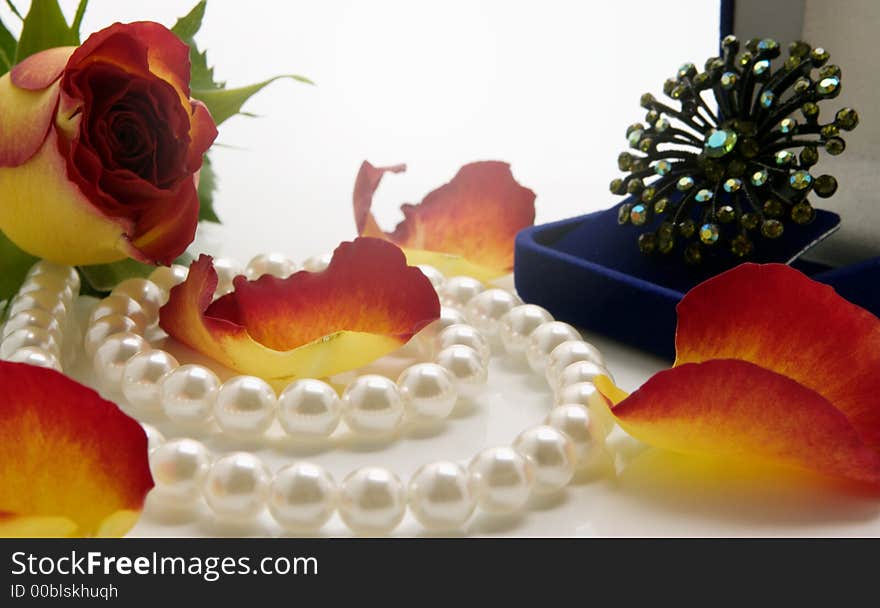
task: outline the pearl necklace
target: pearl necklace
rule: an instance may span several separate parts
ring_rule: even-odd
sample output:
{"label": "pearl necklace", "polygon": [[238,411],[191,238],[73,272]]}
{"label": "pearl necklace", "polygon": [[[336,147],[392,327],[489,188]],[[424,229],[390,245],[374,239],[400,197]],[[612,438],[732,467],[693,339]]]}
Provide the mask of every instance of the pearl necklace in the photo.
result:
{"label": "pearl necklace", "polygon": [[[370,465],[353,470],[338,485],[326,468],[299,460],[273,473],[257,455],[240,451],[215,457],[202,442],[188,438],[165,440],[154,428],[148,426],[156,499],[177,506],[191,506],[203,499],[218,519],[239,522],[252,520],[266,508],[285,531],[307,534],[319,530],[337,510],[344,523],[356,534],[377,536],[390,533],[401,522],[407,509],[427,530],[461,530],[476,509],[495,514],[517,512],[524,507],[530,495],[556,492],[569,483],[579,465],[591,462],[600,443],[594,436],[600,432],[588,411],[602,400],[591,381],[599,374],[607,374],[601,354],[570,325],[555,321],[547,311],[535,305],[522,305],[513,293],[500,289],[485,290],[481,282],[464,276],[447,279],[434,268],[421,268],[439,292],[444,311],[436,326],[424,332],[441,353],[451,349],[467,354],[466,361],[480,364],[480,377],[484,378],[490,343],[500,344],[509,357],[527,360],[530,369],[545,378],[553,392],[556,405],[541,424],[521,432],[510,445],[484,449],[468,462],[434,461],[419,468],[406,484],[391,470]],[[438,355],[435,364],[417,364],[407,369],[395,385],[408,413],[421,410],[419,373],[414,370],[438,367],[452,373],[453,386],[461,392],[468,381]],[[274,269],[247,267],[247,275],[263,270],[286,276],[294,266],[275,256],[260,256],[254,260],[262,264],[271,259]],[[349,397],[357,379],[343,393],[343,407],[357,407]],[[385,388],[393,393],[394,382],[383,378]],[[235,268],[234,264],[224,261],[222,268]],[[425,403],[434,403],[428,394]]]}
{"label": "pearl necklace", "polygon": [[[601,399],[592,382],[597,374],[607,374],[601,354],[571,326],[554,320],[547,311],[535,305],[522,305],[512,293],[499,289],[485,290],[480,282],[464,276],[447,279],[434,268],[421,268],[438,290],[444,307],[440,320],[423,334],[432,335],[441,354],[453,349],[484,381],[491,340],[513,358],[526,359],[531,370],[545,377],[553,392],[556,405],[542,424],[521,432],[511,445],[484,449],[468,463],[441,461],[421,466],[405,485],[391,470],[372,466],[357,468],[338,485],[324,468],[308,462],[294,462],[273,474],[257,455],[239,451],[214,458],[204,443],[186,437],[166,441],[156,429],[146,424],[156,499],[175,506],[191,506],[203,499],[219,519],[238,522],[254,519],[265,507],[285,530],[300,533],[318,531],[336,511],[353,533],[369,535],[388,534],[400,523],[408,507],[417,521],[430,530],[460,530],[477,508],[492,514],[521,511],[530,495],[556,492],[570,482],[578,466],[595,458],[599,426],[591,420],[589,408],[599,405]],[[215,374],[203,366],[179,366],[171,354],[152,348],[143,335],[154,325],[170,288],[186,279],[186,267],[159,268],[147,279],[131,279],[120,284],[93,312],[83,343],[105,388],[117,386],[135,408],[151,410],[160,399],[166,414],[176,411],[163,403],[181,370],[188,368],[186,390],[211,385],[212,390],[194,392],[200,411],[213,411],[220,427],[223,408],[254,399],[219,399],[225,386],[236,397],[244,385],[259,386],[257,403],[274,402],[272,389],[237,376],[220,385]],[[451,409],[456,396],[469,394],[471,375],[455,373],[456,367],[438,354],[434,363],[420,363],[406,369],[396,384],[381,376],[362,376],[350,384],[340,400],[328,385],[310,378],[287,387],[277,402],[282,405],[286,392],[311,395],[306,401],[318,405],[320,424],[306,425],[297,407],[289,407],[292,434],[330,435],[338,423],[340,407],[357,410],[362,397],[355,397],[376,381],[381,404],[392,403],[412,415],[432,417]],[[264,271],[285,277],[295,269],[292,263],[277,256],[257,256],[245,270],[253,279]],[[218,260],[221,294],[240,271],[232,262]],[[426,379],[449,379],[453,391],[425,394]],[[244,436],[258,436],[265,432],[265,423],[246,425]],[[328,259],[323,255],[304,264],[311,271],[322,270]],[[379,426],[383,433],[396,427],[401,416],[393,415]],[[360,430],[351,415],[342,415],[350,428]],[[229,433],[242,437],[241,429],[226,424]],[[290,403],[301,404],[300,398],[287,397]],[[285,421],[279,407],[279,423]]]}
{"label": "pearl necklace", "polygon": [[25,280],[17,293],[8,304],[8,318],[0,333],[0,359],[54,369],[62,371],[62,362],[75,350],[76,344],[65,343],[65,336],[70,325],[76,324],[69,312],[80,290],[80,277],[74,268],[43,261],[34,264],[27,273]]}

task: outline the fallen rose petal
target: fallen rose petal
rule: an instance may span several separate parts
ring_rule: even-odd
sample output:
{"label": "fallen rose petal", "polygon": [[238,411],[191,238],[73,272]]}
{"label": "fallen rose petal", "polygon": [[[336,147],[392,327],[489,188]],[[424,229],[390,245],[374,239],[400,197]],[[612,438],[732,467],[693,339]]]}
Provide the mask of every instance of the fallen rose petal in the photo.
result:
{"label": "fallen rose petal", "polygon": [[416,333],[439,316],[439,299],[429,280],[416,268],[407,266],[403,253],[394,245],[378,239],[360,238],[337,248],[327,269],[316,273],[301,271],[283,280],[267,275],[252,282],[239,275],[234,281],[235,291],[211,303],[218,282],[211,258],[203,255],[191,265],[187,280],[171,290],[170,299],[160,312],[160,325],[172,337],[232,369],[271,380],[298,377],[324,377],[362,366],[399,348]]}
{"label": "fallen rose petal", "polygon": [[688,293],[678,306],[678,323],[676,335],[677,365],[716,359],[742,359],[789,378],[818,393],[843,413],[868,445],[880,449],[880,321],[874,315],[842,298],[830,287],[812,280],[789,266],[777,264],[743,264],[697,286]]}
{"label": "fallen rose petal", "polygon": [[[696,363],[687,363],[656,374],[639,389],[613,407],[611,412],[626,432],[649,445],[685,454],[708,455],[754,462],[770,462],[875,484],[880,483],[880,454],[867,445],[847,417],[820,394],[788,378],[745,361],[723,359]],[[616,398],[608,389],[608,383],[599,379],[598,386],[609,399]]]}
{"label": "fallen rose petal", "polygon": [[463,166],[451,181],[428,194],[419,205],[405,204],[401,208],[405,218],[391,234],[382,232],[370,210],[374,194],[385,172],[403,172],[406,165],[378,168],[365,161],[361,167],[356,180],[353,199],[356,224],[360,235],[386,238],[405,249],[410,263],[433,265],[448,275],[467,274],[486,281],[508,273],[513,269],[514,240],[517,233],[535,221],[534,192],[516,183],[507,163],[492,161],[476,162]]}
{"label": "fallen rose petal", "polygon": [[142,427],[92,390],[53,370],[16,363],[0,362],[0,386],[4,387],[4,397],[0,405],[0,536],[120,536],[129,530],[137,520],[147,492],[154,486],[148,464],[147,439]]}

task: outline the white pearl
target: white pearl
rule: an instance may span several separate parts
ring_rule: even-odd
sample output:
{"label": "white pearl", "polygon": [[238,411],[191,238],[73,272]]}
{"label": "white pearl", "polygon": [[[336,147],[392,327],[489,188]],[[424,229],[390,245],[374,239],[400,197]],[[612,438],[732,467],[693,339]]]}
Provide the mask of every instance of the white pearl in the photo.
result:
{"label": "white pearl", "polygon": [[75,293],[79,293],[80,285],[79,273],[71,266],[67,266],[63,264],[58,264],[41,260],[28,269],[27,278],[37,277],[43,275],[53,275],[62,278],[70,287]]}
{"label": "white pearl", "polygon": [[204,496],[211,509],[222,519],[242,521],[251,519],[260,513],[266,505],[270,489],[271,477],[263,462],[253,454],[242,452],[237,452],[222,457],[215,461],[208,474],[204,484]]}
{"label": "white pearl", "polygon": [[421,363],[411,366],[402,372],[397,381],[398,390],[406,408],[414,417],[424,420],[441,420],[447,418],[454,408],[458,396],[453,376],[448,370],[439,365],[431,363]]}
{"label": "white pearl", "polygon": [[455,324],[466,324],[467,322],[462,312],[456,308],[448,306],[441,306],[440,317],[431,325],[436,325],[437,330],[441,331]]}
{"label": "white pearl", "polygon": [[237,376],[224,382],[215,399],[214,414],[215,420],[223,431],[231,435],[248,438],[262,436],[274,421],[277,402],[274,390],[261,378],[250,376]]}
{"label": "white pearl", "polygon": [[479,507],[486,512],[495,514],[510,513],[523,507],[528,499],[535,481],[534,467],[520,454],[512,448],[506,446],[486,449],[475,456],[469,466],[474,485]]}
{"label": "white pearl", "polygon": [[163,292],[163,303],[167,301],[168,295],[172,288],[182,283],[186,280],[189,271],[187,267],[175,264],[170,266],[161,266],[156,268],[149,276],[149,280],[158,286]]}
{"label": "white pearl", "polygon": [[278,398],[278,415],[280,424],[285,431],[292,435],[319,437],[326,437],[332,434],[339,424],[342,411],[341,401],[333,387],[317,379],[301,379],[287,386]]}
{"label": "white pearl", "polygon": [[303,269],[309,272],[320,272],[326,269],[329,265],[332,258],[332,253],[320,254],[322,255],[311,256],[303,262]]}
{"label": "white pearl", "polygon": [[7,359],[17,350],[28,347],[35,347],[51,353],[57,357],[59,353],[59,347],[58,343],[47,330],[36,327],[28,327],[16,330],[9,334],[0,344],[0,359]]}
{"label": "white pearl", "polygon": [[8,319],[0,333],[0,339],[4,339],[16,330],[30,328],[40,328],[45,330],[55,339],[58,344],[61,344],[63,338],[61,325],[59,321],[48,312],[43,310],[34,309],[32,310],[22,311],[13,316]]}
{"label": "white pearl", "polygon": [[159,410],[161,406],[160,393],[160,381],[166,374],[179,366],[177,360],[168,353],[162,350],[152,350],[135,355],[125,365],[122,376],[121,385],[122,392],[129,404],[134,408],[143,412]]}
{"label": "white pearl", "polygon": [[506,290],[494,288],[484,291],[471,299],[465,308],[464,313],[471,324],[488,337],[496,337],[500,331],[501,318],[521,303],[518,297]]}
{"label": "white pearl", "polygon": [[90,325],[85,334],[83,344],[84,349],[89,358],[93,358],[96,350],[105,340],[108,336],[118,333],[137,333],[139,329],[136,323],[131,318],[117,314],[113,314],[104,316],[94,323]]}
{"label": "white pearl", "polygon": [[576,361],[564,368],[557,378],[557,393],[571,385],[583,382],[593,383],[596,377],[603,375],[611,377],[611,375],[606,368],[588,361]]}
{"label": "white pearl", "polygon": [[305,462],[300,462],[285,467],[278,471],[272,483],[268,505],[273,518],[285,529],[292,532],[314,532],[326,523],[335,511],[338,498],[338,491],[332,476],[320,466]]}
{"label": "white pearl", "polygon": [[576,455],[573,443],[567,436],[551,426],[541,425],[523,432],[514,440],[513,448],[530,461],[535,470],[535,485],[533,489],[537,493],[548,493],[556,491],[564,487],[574,475],[576,463]]}
{"label": "white pearl", "polygon": [[112,290],[111,295],[120,295],[130,297],[140,305],[150,326],[157,321],[159,309],[163,302],[164,295],[161,289],[154,283],[148,279],[138,278],[131,278],[121,282]]}
{"label": "white pearl", "polygon": [[571,364],[578,361],[587,361],[599,365],[603,364],[603,357],[596,347],[582,340],[570,340],[560,344],[551,351],[545,370],[545,376],[550,386],[556,388],[562,371]]}
{"label": "white pearl", "polygon": [[535,372],[543,375],[551,353],[559,344],[571,340],[580,340],[581,336],[577,330],[567,323],[555,321],[542,324],[531,333],[526,350],[526,356],[530,367]]}
{"label": "white pearl", "polygon": [[297,268],[295,263],[284,255],[277,253],[269,253],[255,256],[246,266],[245,273],[250,280],[254,280],[266,274],[274,276],[278,278],[286,278],[295,272]]}
{"label": "white pearl", "polygon": [[181,504],[191,503],[199,498],[203,483],[211,467],[211,454],[203,444],[195,440],[182,438],[170,440],[156,447],[150,454],[149,462],[155,485],[155,490],[160,498],[169,502]]}
{"label": "white pearl", "polygon": [[545,424],[554,428],[565,434],[571,441],[574,447],[578,464],[584,464],[590,461],[596,445],[593,435],[590,414],[586,407],[580,404],[564,404],[556,407],[549,413],[545,420]]}
{"label": "white pearl", "polygon": [[488,365],[491,354],[491,346],[482,333],[472,326],[464,324],[455,324],[444,329],[439,335],[437,339],[437,351],[440,351],[451,346],[458,344],[471,347],[479,354],[484,365]]}
{"label": "white pearl", "polygon": [[348,527],[357,534],[370,535],[381,535],[389,533],[398,525],[404,516],[406,504],[406,492],[399,478],[387,469],[376,467],[363,467],[349,474],[342,483],[339,502],[340,515]]}
{"label": "white pearl", "polygon": [[523,357],[529,342],[529,337],[533,331],[543,324],[554,321],[552,315],[542,307],[535,305],[527,304],[525,305],[517,306],[504,315],[499,322],[499,336],[506,352],[513,357]]}
{"label": "white pearl", "polygon": [[31,346],[18,349],[8,357],[7,361],[18,363],[24,363],[30,365],[62,371],[62,367],[56,355],[40,348]]}
{"label": "white pearl", "polygon": [[13,297],[9,304],[7,313],[10,318],[22,312],[28,312],[34,310],[41,310],[46,312],[61,322],[66,318],[68,311],[67,306],[58,295],[44,290],[31,292],[26,294],[20,294]]}
{"label": "white pearl", "polygon": [[564,404],[577,403],[590,408],[607,406],[605,399],[592,382],[581,382],[566,386],[557,393],[555,401],[559,405]]}
{"label": "white pearl", "polygon": [[470,474],[465,468],[453,462],[437,462],[425,465],[416,471],[410,481],[408,489],[408,497],[410,508],[415,518],[425,527],[432,530],[456,530],[461,528],[472,514],[476,506],[476,499]]}
{"label": "white pearl", "polygon": [[101,319],[107,316],[114,315],[126,316],[134,321],[138,329],[141,334],[149,324],[149,319],[142,306],[132,298],[128,296],[120,294],[111,295],[100,302],[92,312],[89,323],[94,324]]}
{"label": "white pearl", "polygon": [[137,354],[150,350],[150,346],[143,337],[137,334],[127,332],[114,334],[106,338],[102,344],[96,350],[93,359],[94,371],[100,385],[109,390],[114,390],[120,387],[125,367],[128,361]]}
{"label": "white pearl", "polygon": [[44,260],[40,260],[33,265],[28,271],[27,276],[29,278],[47,274],[54,275],[64,279],[67,284],[70,285],[74,292],[78,293],[80,289],[80,278],[76,269],[70,266],[58,264]]}
{"label": "white pearl", "polygon": [[213,265],[218,277],[218,281],[214,296],[224,295],[234,290],[233,281],[235,277],[246,274],[244,270],[236,261],[229,258],[214,258]]}
{"label": "white pearl", "polygon": [[210,420],[213,414],[214,402],[221,383],[218,376],[204,366],[191,364],[181,366],[165,375],[160,381],[160,398],[163,411],[172,421],[188,425],[199,425]]}
{"label": "white pearl", "polygon": [[435,267],[423,264],[417,266],[422,273],[428,278],[435,290],[439,290],[445,281],[445,275]]}
{"label": "white pearl", "polygon": [[49,274],[41,274],[36,276],[26,279],[18,290],[18,295],[25,295],[29,293],[43,291],[54,294],[68,306],[72,304],[75,294],[70,284],[64,278],[57,275]]}
{"label": "white pearl", "polygon": [[148,444],[148,452],[151,453],[166,442],[165,437],[154,426],[144,423],[140,423],[143,429],[147,438]]}
{"label": "white pearl", "polygon": [[456,388],[460,396],[471,399],[479,395],[484,390],[488,376],[488,369],[479,353],[470,347],[462,345],[453,345],[442,350],[436,357],[436,363],[449,371],[453,376]]}
{"label": "white pearl", "polygon": [[393,432],[401,422],[404,412],[403,403],[395,383],[386,377],[378,375],[365,375],[357,378],[346,388],[342,396],[343,418],[354,432],[366,435],[383,435]]}
{"label": "white pearl", "polygon": [[440,288],[438,292],[442,304],[455,307],[462,308],[475,296],[484,290],[483,284],[478,280],[470,277],[462,276],[458,276],[447,279]]}

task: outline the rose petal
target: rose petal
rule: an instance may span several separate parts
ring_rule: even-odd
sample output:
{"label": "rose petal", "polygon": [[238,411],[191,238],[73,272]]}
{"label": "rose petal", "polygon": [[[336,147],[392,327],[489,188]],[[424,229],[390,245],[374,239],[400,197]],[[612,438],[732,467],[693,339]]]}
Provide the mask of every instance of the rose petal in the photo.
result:
{"label": "rose petal", "polygon": [[811,280],[801,273],[785,265],[773,264],[766,265],[744,264],[707,281],[692,289],[678,306],[678,325],[676,335],[677,365],[714,359],[733,358],[748,361],[794,380],[820,394],[844,414],[869,446],[880,448],[880,320],[865,310],[843,299],[830,287]]}
{"label": "rose petal", "polygon": [[270,379],[306,376],[323,377],[362,366],[398,348],[426,325],[439,317],[439,300],[428,279],[416,268],[408,267],[401,251],[395,246],[378,239],[360,238],[338,247],[327,270],[317,273],[299,272],[286,279],[265,276],[249,283],[243,276],[235,279],[235,291],[210,304],[218,281],[210,258],[204,255],[192,264],[187,281],[172,289],[169,301],[160,312],[160,325],[171,336],[232,369]]}
{"label": "rose petal", "polygon": [[35,91],[45,89],[55,82],[61,75],[71,55],[77,47],[55,47],[34,54],[25,59],[10,70],[11,81],[17,87],[28,90]]}
{"label": "rose petal", "polygon": [[748,362],[730,359],[723,359],[682,365],[656,374],[638,390],[615,406],[611,411],[623,429],[636,438],[652,446],[686,454],[709,455],[755,462],[769,462],[810,470],[828,475],[880,484],[880,454],[865,444],[849,420],[820,394],[786,377]]}
{"label": "rose petal", "polygon": [[51,126],[58,103],[59,89],[57,83],[42,90],[29,91],[13,85],[11,75],[8,73],[0,79],[0,167],[16,167],[31,159],[45,141]]}
{"label": "rose petal", "polygon": [[0,404],[0,513],[0,536],[121,535],[135,523],[147,493],[154,486],[148,464],[147,439],[140,425],[98,394],[55,371],[16,363],[0,362],[0,386],[4,387],[4,398]]}
{"label": "rose petal", "polygon": [[190,73],[189,47],[166,27],[154,22],[135,22],[126,24],[116,23],[89,36],[70,58],[70,67],[78,67],[83,61],[94,62],[106,62],[134,71],[144,76],[153,74],[172,84],[177,90],[183,103],[188,102],[190,95],[189,83]]}
{"label": "rose petal", "polygon": [[[0,229],[19,247],[35,256],[71,265],[109,263],[126,257],[124,236],[132,227],[131,222],[122,218],[109,218],[101,214],[68,178],[66,162],[58,149],[58,137],[52,128],[39,151],[23,165],[14,168],[0,167],[0,190],[3,194],[3,201],[0,205]],[[33,221],[36,215],[40,221]]]}
{"label": "rose petal", "polygon": [[179,194],[151,202],[135,226],[131,239],[131,247],[127,250],[132,257],[146,263],[169,265],[185,251],[194,238],[198,223],[199,211],[199,202],[194,179],[180,187]]}
{"label": "rose petal", "polygon": [[204,155],[218,135],[218,131],[207,107],[201,101],[192,100],[192,113],[190,135],[191,141],[188,168],[190,172],[197,172],[202,166]]}
{"label": "rose petal", "polygon": [[357,177],[353,196],[355,217],[359,234],[367,236],[382,236],[404,248],[411,262],[430,263],[448,274],[459,274],[464,271],[482,278],[493,278],[510,272],[513,267],[514,238],[519,231],[535,222],[534,193],[516,182],[507,163],[492,161],[470,163],[462,167],[452,181],[429,193],[419,205],[402,205],[404,219],[392,233],[382,233],[370,211],[373,196],[384,172],[403,172],[405,165],[378,168],[364,161]]}

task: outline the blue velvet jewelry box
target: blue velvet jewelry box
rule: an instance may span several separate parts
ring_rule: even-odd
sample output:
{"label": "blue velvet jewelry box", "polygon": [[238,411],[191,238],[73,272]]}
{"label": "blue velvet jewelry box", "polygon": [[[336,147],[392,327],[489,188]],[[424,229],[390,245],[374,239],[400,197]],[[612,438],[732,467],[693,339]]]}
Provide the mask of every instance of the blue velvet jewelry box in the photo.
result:
{"label": "blue velvet jewelry box", "polygon": [[[592,332],[600,333],[638,348],[670,359],[674,358],[675,308],[687,290],[719,271],[715,268],[696,270],[683,264],[679,256],[646,256],[640,253],[635,243],[637,232],[619,227],[617,220],[619,205],[607,210],[530,228],[518,233],[515,249],[515,281],[518,292],[525,301],[543,306],[558,318]],[[793,231],[751,260],[755,262],[786,261],[812,278],[835,288],[840,295],[880,316],[880,257],[842,267],[835,268],[795,258],[812,245],[833,233],[839,222],[838,215],[820,210],[809,230]]]}

